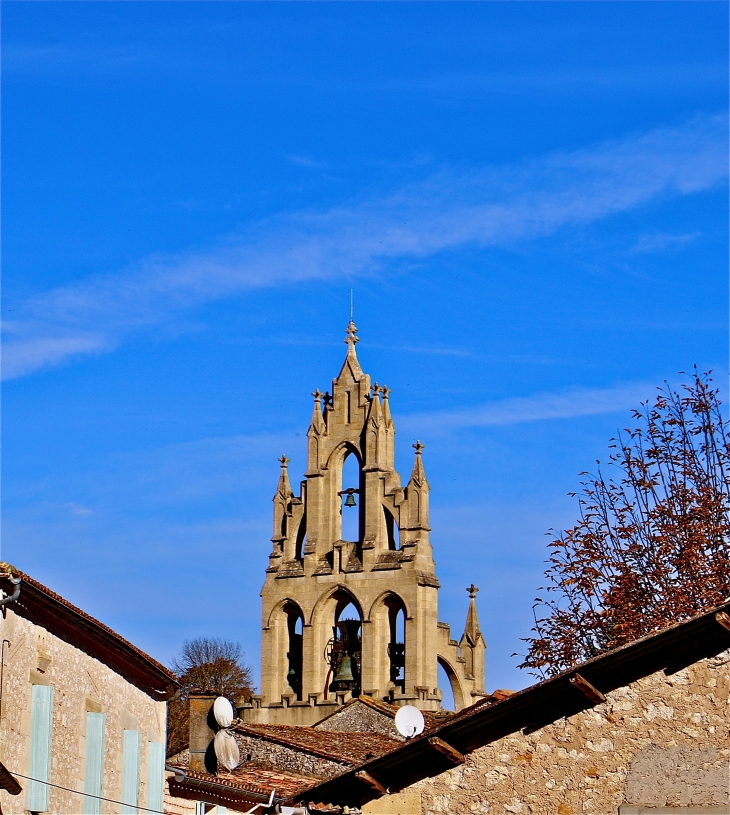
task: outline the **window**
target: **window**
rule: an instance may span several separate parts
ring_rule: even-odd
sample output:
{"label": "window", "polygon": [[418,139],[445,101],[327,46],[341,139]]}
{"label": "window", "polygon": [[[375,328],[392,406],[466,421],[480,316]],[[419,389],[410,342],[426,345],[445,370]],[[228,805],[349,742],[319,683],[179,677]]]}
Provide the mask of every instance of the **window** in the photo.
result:
{"label": "window", "polygon": [[32,812],[46,812],[49,808],[50,788],[48,784],[50,773],[53,694],[53,690],[50,686],[40,685],[32,685],[32,694],[30,756],[29,774],[32,779],[28,784],[28,796],[27,809]]}
{"label": "window", "polygon": [[105,726],[105,715],[100,713],[87,712],[86,719],[86,745],[83,810],[84,815],[98,815],[102,812],[101,804],[103,769]]}
{"label": "window", "polygon": [[136,815],[138,803],[140,747],[140,733],[136,730],[123,730],[123,760],[122,783],[122,799],[123,805],[120,811],[125,815]]}
{"label": "window", "polygon": [[163,800],[164,796],[163,792],[164,778],[165,754],[165,743],[148,742],[148,772],[147,795],[147,807],[152,810],[163,811]]}

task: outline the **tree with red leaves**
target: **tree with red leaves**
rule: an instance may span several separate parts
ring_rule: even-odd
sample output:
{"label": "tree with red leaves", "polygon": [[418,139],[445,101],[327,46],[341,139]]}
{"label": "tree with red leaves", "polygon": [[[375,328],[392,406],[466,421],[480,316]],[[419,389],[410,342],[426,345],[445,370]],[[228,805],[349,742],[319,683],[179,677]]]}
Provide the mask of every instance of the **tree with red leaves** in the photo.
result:
{"label": "tree with red leaves", "polygon": [[537,598],[534,606],[535,622],[523,666],[541,677],[552,676],[606,650],[615,648],[726,601],[730,596],[730,424],[722,416],[719,397],[709,375],[695,372],[678,392],[665,382],[653,404],[645,403],[632,414],[639,426],[625,431],[612,441],[608,466],[595,474],[583,473],[579,494],[580,519],[573,528],[551,535],[545,599]]}

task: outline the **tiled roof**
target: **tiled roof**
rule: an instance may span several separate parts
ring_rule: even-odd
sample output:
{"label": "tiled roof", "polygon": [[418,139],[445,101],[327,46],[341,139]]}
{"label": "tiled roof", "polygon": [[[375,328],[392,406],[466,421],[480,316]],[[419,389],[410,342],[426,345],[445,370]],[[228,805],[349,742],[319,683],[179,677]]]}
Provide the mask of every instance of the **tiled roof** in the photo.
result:
{"label": "tiled roof", "polygon": [[658,671],[672,673],[703,659],[715,656],[730,648],[730,633],[724,626],[725,617],[730,611],[730,602],[597,656],[518,692],[498,691],[452,716],[433,730],[399,745],[397,749],[344,772],[308,791],[300,798],[339,804],[349,803],[359,796],[358,773],[368,772],[384,787],[400,788],[404,778],[408,784],[442,772],[451,764],[433,742],[437,740],[465,755],[508,734],[529,728],[531,732],[593,706],[596,702],[579,690],[571,680],[580,675],[604,695]]}
{"label": "tiled roof", "polygon": [[[319,729],[322,724],[339,715],[350,706],[360,704],[365,705],[387,716],[393,720],[400,707],[370,696],[362,695],[350,700],[344,705],[322,719],[311,727]],[[427,730],[438,725],[444,721],[446,717],[454,715],[451,711],[442,711],[438,712],[422,711],[426,724]]]}
{"label": "tiled roof", "polygon": [[[215,775],[190,770],[186,767],[180,767],[184,775],[182,783],[184,787],[186,779],[190,779],[193,787],[197,780],[243,793],[244,798],[247,793],[262,796],[269,796],[274,789],[278,799],[300,794],[321,781],[317,777],[281,770],[276,770],[253,763],[248,763],[229,773],[222,772]],[[168,764],[169,769],[173,769],[178,765]]]}
{"label": "tiled roof", "polygon": [[133,682],[143,680],[149,687],[162,696],[169,696],[179,685],[176,677],[171,671],[108,627],[28,575],[8,563],[0,562],[0,586],[6,593],[12,593],[15,587],[9,582],[9,577],[18,577],[22,579],[20,597],[8,607],[20,615],[41,623],[64,628],[66,639],[73,639],[76,647],[92,646],[95,656],[121,675]]}
{"label": "tiled roof", "polygon": [[400,741],[375,732],[341,732],[320,730],[312,727],[303,726],[250,724],[240,724],[234,726],[235,731],[245,735],[258,737],[268,740],[327,759],[350,765],[355,765],[384,754],[400,746]]}

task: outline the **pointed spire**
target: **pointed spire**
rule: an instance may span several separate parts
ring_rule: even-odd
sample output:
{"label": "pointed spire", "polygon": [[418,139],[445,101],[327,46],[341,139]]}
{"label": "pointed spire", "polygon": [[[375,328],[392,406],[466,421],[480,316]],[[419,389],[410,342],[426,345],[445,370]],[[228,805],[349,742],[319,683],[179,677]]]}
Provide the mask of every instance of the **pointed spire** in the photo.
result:
{"label": "pointed spire", "polygon": [[375,382],[371,389],[370,409],[368,417],[369,421],[373,421],[378,427],[381,425],[381,416],[382,418],[380,395],[381,389],[377,382]]}
{"label": "pointed spire", "polygon": [[389,395],[391,391],[387,386],[384,386],[380,389],[382,396],[383,417],[385,422],[385,426],[389,429],[391,429],[393,425],[389,404]]}
{"label": "pointed spire", "polygon": [[325,428],[321,407],[322,401],[325,396],[317,389],[311,394],[314,398],[314,405],[311,426],[317,433],[321,434]]}
{"label": "pointed spire", "polygon": [[277,494],[286,499],[287,499],[293,495],[288,475],[288,464],[290,460],[283,454],[278,460],[281,465],[281,469],[279,481],[277,488]]}
{"label": "pointed spire", "polygon": [[416,455],[411,476],[411,481],[418,486],[421,486],[426,480],[425,472],[422,460],[422,451],[425,446],[419,440],[414,444],[412,445],[416,452]]}
{"label": "pointed spire", "polygon": [[476,604],[476,595],[479,590],[473,583],[466,589],[469,594],[470,599],[464,632],[464,636],[472,647],[476,645],[478,640],[481,635]]}

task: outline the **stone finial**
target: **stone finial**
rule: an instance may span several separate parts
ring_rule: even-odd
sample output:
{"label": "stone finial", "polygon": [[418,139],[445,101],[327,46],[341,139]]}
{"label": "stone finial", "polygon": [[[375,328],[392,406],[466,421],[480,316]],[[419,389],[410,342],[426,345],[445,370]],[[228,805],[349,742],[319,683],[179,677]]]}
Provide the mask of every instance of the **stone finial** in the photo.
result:
{"label": "stone finial", "polygon": [[475,599],[479,589],[472,583],[466,590],[469,594],[470,599]]}
{"label": "stone finial", "polygon": [[346,330],[346,337],[343,341],[353,350],[356,343],[359,342],[359,337],[357,337],[358,330],[352,319],[350,321]]}
{"label": "stone finial", "polygon": [[324,395],[317,387],[314,392],[313,391],[311,395],[315,398],[315,402],[320,403]]}
{"label": "stone finial", "polygon": [[422,454],[422,451],[425,447],[426,446],[419,441],[421,440],[418,440],[412,445],[416,452],[416,455],[419,456]]}
{"label": "stone finial", "polygon": [[382,389],[376,381],[371,387],[371,394],[374,399],[377,396],[382,392]]}
{"label": "stone finial", "polygon": [[391,392],[391,389],[390,389],[385,385],[380,388],[380,391],[383,397],[383,399],[388,399]]}
{"label": "stone finial", "polygon": [[290,460],[291,459],[287,458],[285,454],[278,458],[278,460],[281,464],[282,469],[286,469]]}

